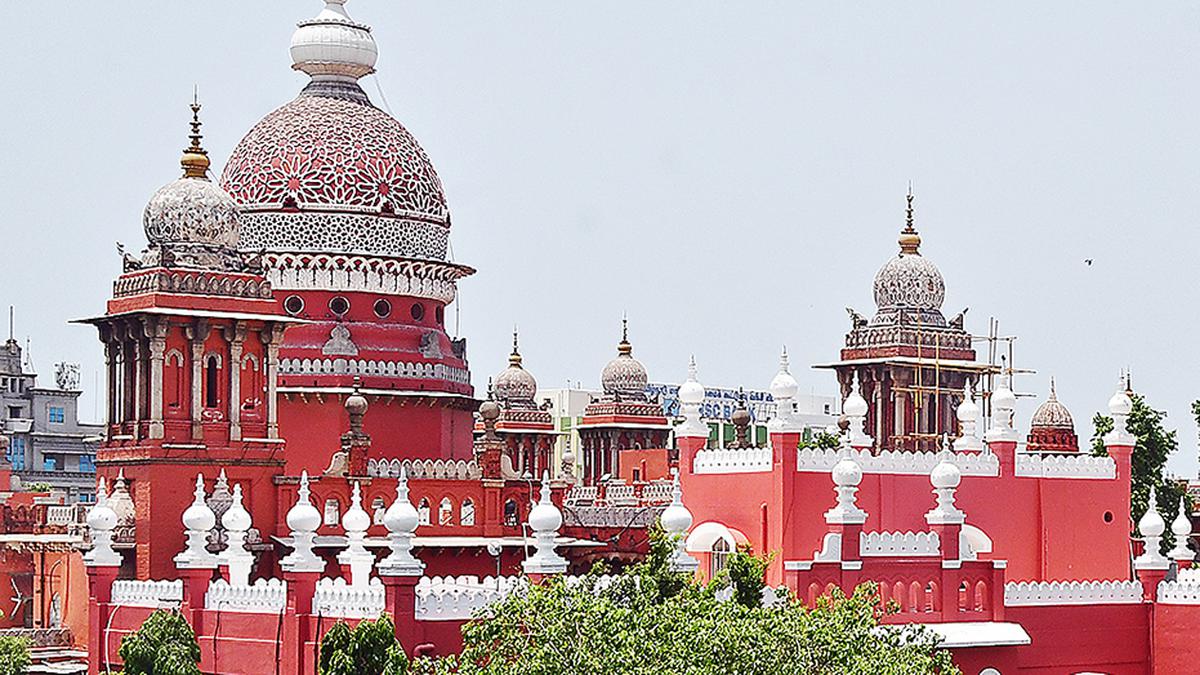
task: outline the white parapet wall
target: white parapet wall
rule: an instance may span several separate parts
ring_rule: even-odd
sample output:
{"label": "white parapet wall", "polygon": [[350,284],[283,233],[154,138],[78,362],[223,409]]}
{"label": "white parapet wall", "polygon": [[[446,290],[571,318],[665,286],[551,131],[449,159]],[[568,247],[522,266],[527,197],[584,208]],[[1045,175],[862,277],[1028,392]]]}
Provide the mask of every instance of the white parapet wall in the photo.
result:
{"label": "white parapet wall", "polygon": [[1079,455],[1044,455],[1029,453],[1017,453],[1015,461],[1015,475],[1021,477],[1072,479],[1114,479],[1116,475],[1116,467],[1113,459],[1107,456]]}
{"label": "white parapet wall", "polygon": [[286,582],[278,579],[259,579],[249,585],[231,585],[222,579],[211,582],[206,595],[205,605],[207,609],[220,611],[279,614],[286,607]]}
{"label": "white parapet wall", "polygon": [[369,619],[376,619],[385,611],[385,594],[383,585],[378,578],[372,578],[368,586],[361,588],[352,587],[342,578],[333,579],[323,578],[318,582],[313,601],[313,611],[323,616],[342,618]]}
{"label": "white parapet wall", "polygon": [[1182,572],[1198,572],[1190,569],[1180,571],[1180,577],[1174,581],[1161,581],[1156,590],[1156,598],[1159,603],[1175,605],[1200,605],[1200,581],[1194,574],[1184,577]]}
{"label": "white parapet wall", "polygon": [[937,533],[933,532],[860,532],[860,555],[864,557],[915,557],[940,556],[940,539]]}
{"label": "white parapet wall", "polygon": [[707,449],[698,451],[693,462],[693,474],[721,474],[770,472],[772,468],[772,452],[770,448],[747,448],[745,449]]}
{"label": "white parapet wall", "polygon": [[[424,577],[420,579],[416,588],[416,619],[425,621],[468,620],[476,617],[483,609],[515,592],[521,592],[527,587],[528,581],[526,577],[486,577],[482,579],[473,576],[443,577]],[[605,575],[594,578],[594,588],[597,592],[613,584],[614,576]],[[590,577],[567,576],[564,582],[569,585],[579,584]]]}
{"label": "white parapet wall", "polygon": [[123,606],[150,607],[154,608],[179,605],[182,601],[183,585],[181,580],[118,580],[113,582],[112,591],[112,604]]}
{"label": "white parapet wall", "polygon": [[1010,582],[1005,585],[1005,606],[1013,606],[1095,605],[1100,604],[1136,604],[1142,602],[1143,588],[1139,581],[1094,580],[1090,581],[1051,581]]}
{"label": "white parapet wall", "polygon": [[[853,450],[848,453],[864,473],[879,474],[928,475],[936,464],[942,460],[940,453],[923,452],[885,451],[876,455],[862,450]],[[952,460],[963,476],[999,476],[999,460],[995,455],[979,453],[955,453]],[[802,448],[797,450],[797,472],[829,472],[841,458],[841,449]]]}

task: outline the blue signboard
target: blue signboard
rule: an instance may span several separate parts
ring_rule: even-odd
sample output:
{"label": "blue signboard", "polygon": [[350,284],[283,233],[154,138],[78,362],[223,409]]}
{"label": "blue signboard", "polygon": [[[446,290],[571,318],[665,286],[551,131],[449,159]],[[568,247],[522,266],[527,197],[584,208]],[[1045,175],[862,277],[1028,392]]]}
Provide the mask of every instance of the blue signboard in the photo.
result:
{"label": "blue signboard", "polygon": [[[751,415],[752,422],[766,421],[774,415],[775,407],[771,394],[766,391],[725,389],[705,387],[706,395],[700,409],[701,417],[706,420],[730,421],[733,413],[737,409],[741,395],[745,395],[745,404]],[[662,407],[664,415],[668,417],[677,417],[680,413],[678,394],[679,386],[674,384],[656,384],[652,383],[647,385],[647,395],[653,400],[658,400]]]}

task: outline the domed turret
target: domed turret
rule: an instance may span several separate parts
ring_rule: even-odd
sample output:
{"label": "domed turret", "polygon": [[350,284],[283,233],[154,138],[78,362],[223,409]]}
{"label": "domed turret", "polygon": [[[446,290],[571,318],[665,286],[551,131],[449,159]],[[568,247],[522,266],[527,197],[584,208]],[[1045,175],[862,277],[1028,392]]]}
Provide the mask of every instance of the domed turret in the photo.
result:
{"label": "domed turret", "polygon": [[347,14],[344,7],[346,0],[326,0],[325,8],[313,19],[300,22],[292,37],[290,49],[294,69],[307,73],[316,81],[324,79],[343,79],[352,82],[373,72],[378,56],[378,51],[369,26],[352,21]]}
{"label": "domed turret", "polygon": [[148,251],[142,262],[143,266],[159,265],[227,269],[239,269],[243,266],[236,250],[239,242],[240,218],[237,206],[229,195],[207,178],[209,160],[201,142],[199,112],[201,105],[193,103],[191,145],[185,149],[181,162],[183,176],[159,189],[151,198],[144,210],[143,217],[144,230],[149,246]]}
{"label": "domed turret", "polygon": [[519,353],[518,334],[514,330],[513,337],[513,349],[510,355],[508,367],[494,378],[494,395],[499,402],[510,407],[514,405],[526,407],[533,405],[537,390],[537,382],[533,375],[523,368],[521,354]]}
{"label": "domed turret", "polygon": [[629,400],[645,400],[645,391],[648,381],[648,375],[643,365],[637,360],[632,357],[632,345],[628,340],[627,321],[623,319],[623,334],[622,339],[618,346],[618,356],[609,362],[602,371],[601,382],[605,394]]}
{"label": "domed turret", "polygon": [[1078,442],[1074,429],[1073,419],[1068,409],[1057,399],[1054,381],[1051,377],[1049,397],[1036,410],[1031,420],[1027,446],[1027,450],[1047,452],[1078,452]]}

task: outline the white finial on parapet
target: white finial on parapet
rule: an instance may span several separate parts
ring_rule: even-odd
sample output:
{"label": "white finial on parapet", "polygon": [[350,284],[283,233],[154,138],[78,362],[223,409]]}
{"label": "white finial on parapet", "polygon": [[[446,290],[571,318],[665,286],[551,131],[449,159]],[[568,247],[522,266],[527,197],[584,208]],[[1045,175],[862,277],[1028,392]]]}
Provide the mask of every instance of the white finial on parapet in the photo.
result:
{"label": "white finial on parapet", "polygon": [[221,518],[221,523],[227,534],[227,546],[219,556],[220,561],[229,567],[229,583],[233,586],[248,586],[251,569],[253,565],[253,555],[245,546],[247,534],[252,525],[251,514],[244,508],[242,486],[235,483],[232,493],[232,502]]}
{"label": "white finial on parapet", "polygon": [[373,554],[366,550],[364,543],[367,531],[371,524],[371,517],[362,507],[360,482],[354,481],[352,490],[351,505],[342,517],[342,525],[347,537],[347,547],[336,556],[339,563],[350,567],[351,583],[352,587],[366,588],[369,582],[370,571],[374,560]]}
{"label": "white finial on parapet", "polygon": [[105,479],[99,478],[95,504],[87,512],[87,524],[91,534],[92,548],[82,556],[86,567],[120,567],[124,558],[112,548],[113,531],[117,524],[118,516],[108,505],[107,489]]}
{"label": "white finial on parapet", "polygon": [[1175,541],[1173,548],[1169,552],[1169,557],[1176,562],[1193,561],[1197,554],[1188,546],[1192,533],[1192,523],[1188,513],[1186,497],[1181,497],[1177,516],[1172,523],[1171,528]]}
{"label": "white finial on parapet", "polygon": [[953,446],[956,452],[976,452],[985,451],[985,447],[978,436],[978,422],[980,410],[974,399],[974,393],[971,383],[968,381],[964,388],[963,400],[956,409],[956,416],[961,428],[961,436],[955,440]]}
{"label": "white finial on parapet", "polygon": [[702,421],[700,410],[706,395],[704,387],[698,381],[695,357],[693,355],[689,362],[689,372],[687,380],[680,387],[678,393],[678,399],[680,403],[680,410],[683,421],[673,429],[676,437],[708,437],[709,433],[708,425]]}
{"label": "white finial on parapet", "polygon": [[941,460],[932,470],[930,476],[930,481],[936,501],[934,509],[924,515],[926,522],[931,525],[943,525],[964,524],[966,514],[955,506],[956,491],[961,481],[961,472],[953,461],[953,456],[948,452],[942,451]]}
{"label": "white finial on parapet", "polygon": [[177,568],[192,569],[213,568],[217,566],[217,558],[207,550],[207,538],[216,523],[216,516],[206,502],[206,495],[203,474],[197,474],[193,502],[181,515],[187,538],[185,550],[175,556],[174,561]]}
{"label": "white finial on parapet", "polygon": [[693,522],[693,517],[691,513],[683,503],[680,478],[678,470],[673,469],[673,478],[672,501],[660,515],[660,522],[664,531],[668,536],[673,538],[676,549],[669,564],[670,570],[674,572],[695,572],[699,566],[699,561],[687,553],[685,540]]}
{"label": "white finial on parapet", "polygon": [[381,561],[378,566],[379,574],[385,576],[422,576],[425,567],[424,563],[412,555],[412,540],[419,524],[419,514],[410,502],[406,468],[402,466],[397,486],[397,496],[391,506],[384,513],[384,523],[389,533],[390,555]]}
{"label": "white finial on parapet", "polygon": [[1134,560],[1134,569],[1165,569],[1168,565],[1168,560],[1160,552],[1162,536],[1166,528],[1166,522],[1159,513],[1156,500],[1156,490],[1152,487],[1149,495],[1147,509],[1138,522],[1138,530],[1141,534],[1144,547],[1143,553]]}
{"label": "white finial on parapet", "polygon": [[314,18],[300,23],[291,40],[290,51],[294,69],[307,73],[315,80],[323,79],[332,80],[336,79],[354,81],[373,72],[378,56],[378,50],[369,26],[355,22],[348,16],[344,7],[345,0],[327,0],[324,9]]}
{"label": "white finial on parapet", "polygon": [[789,360],[786,345],[782,350],[780,361],[780,370],[771,381],[769,389],[776,407],[776,415],[768,423],[769,430],[777,432],[802,431],[795,418],[795,403],[794,399],[799,389],[798,383],[790,373]]}
{"label": "white finial on parapet", "polygon": [[843,413],[849,421],[849,439],[851,446],[857,449],[870,449],[873,445],[874,441],[865,431],[867,414],[869,409],[867,402],[860,392],[861,385],[857,376],[857,372],[853,372],[850,391],[843,403]]}
{"label": "white finial on parapet", "polygon": [[311,503],[310,498],[309,477],[306,471],[302,471],[296,502],[287,514],[286,521],[291,533],[293,551],[279,562],[281,567],[285,572],[324,572],[327,563],[312,551],[317,529],[321,523],[321,514]]}
{"label": "white finial on parapet", "polygon": [[1115,446],[1132,447],[1135,443],[1135,437],[1128,430],[1128,419],[1133,407],[1132,400],[1126,392],[1127,384],[1124,374],[1121,376],[1117,390],[1109,400],[1108,405],[1110,415],[1113,421],[1113,429],[1103,439],[1105,446]]}
{"label": "white finial on parapet", "polygon": [[1014,442],[1019,440],[1017,433],[1013,425],[1013,417],[1015,412],[1016,398],[1010,387],[1010,375],[1002,374],[997,379],[998,384],[991,394],[991,400],[992,420],[990,428],[985,435],[985,440],[989,442]]}
{"label": "white finial on parapet", "polygon": [[864,524],[867,518],[867,513],[858,507],[856,501],[856,495],[863,476],[861,469],[850,453],[846,452],[834,466],[831,475],[835,488],[836,498],[835,506],[824,514],[827,524]]}
{"label": "white finial on parapet", "polygon": [[568,567],[568,561],[556,552],[554,541],[563,522],[562,514],[552,501],[548,472],[544,472],[541,483],[540,498],[537,504],[531,509],[528,519],[529,528],[533,531],[535,540],[535,554],[523,561],[523,569],[526,574],[564,574]]}

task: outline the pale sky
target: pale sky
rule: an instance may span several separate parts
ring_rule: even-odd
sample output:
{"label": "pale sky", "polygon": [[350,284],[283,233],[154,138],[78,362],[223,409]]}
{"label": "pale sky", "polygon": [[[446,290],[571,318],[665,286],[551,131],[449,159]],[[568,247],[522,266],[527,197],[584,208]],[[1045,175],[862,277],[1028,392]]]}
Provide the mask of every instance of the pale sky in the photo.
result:
{"label": "pale sky", "polygon": [[[1019,378],[1016,389],[1044,396],[1051,374],[1085,444],[1124,366],[1132,366],[1135,384],[1179,431],[1181,450],[1171,466],[1183,476],[1196,474],[1197,434],[1188,403],[1200,395],[1196,351],[1200,186],[1200,8],[1189,2],[826,3],[628,2],[595,3],[350,0],[350,15],[373,26],[381,60],[363,89],[416,135],[439,171],[452,210],[454,257],[480,271],[460,284],[461,326],[477,388],[504,366],[513,324],[519,324],[526,365],[546,388],[577,380],[594,387],[616,344],[621,313],[628,312],[635,351],[655,381],[680,381],[694,352],[705,384],[765,388],[776,368],[780,345],[787,343],[803,390],[832,394],[833,374],[802,367],[835,359],[849,323],[844,306],[872,315],[871,279],[895,249],[907,182],[914,181],[923,252],[946,276],[948,316],[968,305],[967,329],[984,334],[989,315],[1017,339],[1015,365],[1039,371]],[[16,305],[18,338],[32,337],[34,362],[47,386],[56,360],[83,363],[84,418],[91,417],[102,354],[93,329],[66,320],[101,313],[120,265],[113,242],[142,249],[141,209],[157,187],[177,177],[193,83],[200,87],[205,137],[217,174],[236,141],[263,115],[294,97],[306,79],[291,70],[287,47],[295,22],[318,12],[317,0],[157,2],[17,3],[5,5],[9,59],[0,74],[6,104],[0,107],[0,219],[5,245],[0,301]],[[1023,434],[1036,401],[1025,398],[1017,419]]]}

